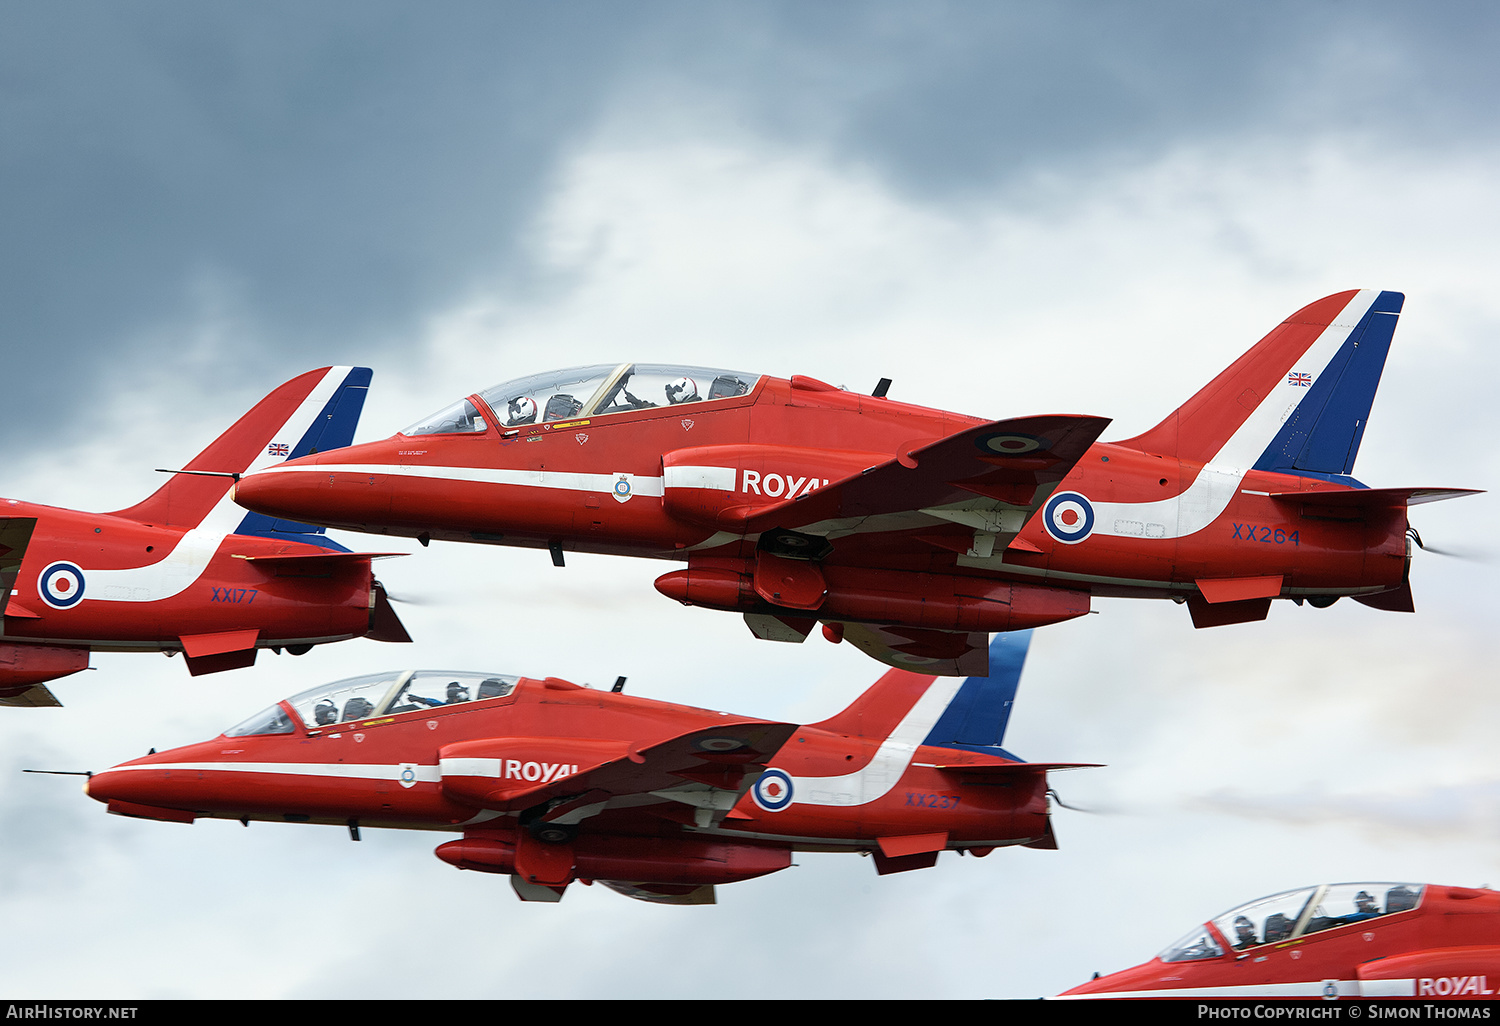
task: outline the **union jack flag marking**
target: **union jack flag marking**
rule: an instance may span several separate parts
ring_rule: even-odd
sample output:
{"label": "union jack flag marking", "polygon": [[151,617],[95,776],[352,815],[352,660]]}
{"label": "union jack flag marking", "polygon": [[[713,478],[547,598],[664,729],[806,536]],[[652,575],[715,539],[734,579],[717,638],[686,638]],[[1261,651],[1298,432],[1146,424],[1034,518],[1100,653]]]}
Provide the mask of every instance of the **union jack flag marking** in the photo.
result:
{"label": "union jack flag marking", "polygon": [[289,447],[281,443],[273,443],[268,446],[267,451],[268,455],[275,456],[285,456],[289,454]]}
{"label": "union jack flag marking", "polygon": [[1293,372],[1288,375],[1288,383],[1294,386],[1301,387],[1309,387],[1313,379],[1310,374],[1298,372]]}

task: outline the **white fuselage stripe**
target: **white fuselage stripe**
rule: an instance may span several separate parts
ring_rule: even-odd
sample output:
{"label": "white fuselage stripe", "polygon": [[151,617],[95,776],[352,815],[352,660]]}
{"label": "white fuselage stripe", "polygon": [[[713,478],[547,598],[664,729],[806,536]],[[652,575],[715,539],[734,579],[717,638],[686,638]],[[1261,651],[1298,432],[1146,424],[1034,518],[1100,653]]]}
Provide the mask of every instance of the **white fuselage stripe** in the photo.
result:
{"label": "white fuselage stripe", "polygon": [[1106,991],[1091,993],[1057,995],[1059,1000],[1078,1000],[1120,998],[1136,999],[1151,998],[1253,998],[1287,999],[1328,997],[1328,989],[1332,987],[1339,998],[1416,996],[1416,979],[1368,981],[1332,979],[1243,985]]}
{"label": "white fuselage stripe", "polygon": [[664,484],[666,488],[696,488],[730,492],[735,491],[738,478],[737,468],[710,466],[669,466],[664,469]]}
{"label": "white fuselage stripe", "polygon": [[337,473],[361,475],[387,475],[405,478],[459,481],[589,492],[612,492],[617,481],[623,477],[630,481],[632,494],[656,497],[663,496],[663,477],[623,474],[589,474],[536,470],[451,466],[389,464],[337,464],[326,463],[272,467],[265,473]]}
{"label": "white fuselage stripe", "polygon": [[895,787],[912,761],[918,748],[946,709],[964,682],[964,677],[938,677],[915,703],[865,767],[852,773],[839,776],[792,776],[793,804],[838,807],[858,806],[875,801],[887,794]]}
{"label": "white fuselage stripe", "polygon": [[440,760],[441,773],[445,777],[467,777],[500,778],[502,774],[502,760],[497,758],[450,758]]}
{"label": "white fuselage stripe", "polygon": [[[119,766],[104,772],[109,773],[132,771],[162,771],[249,773],[368,780],[398,780],[403,769],[401,764],[352,764],[222,762],[193,763],[155,763]],[[421,782],[440,783],[441,777],[438,765],[414,765],[415,779]]]}

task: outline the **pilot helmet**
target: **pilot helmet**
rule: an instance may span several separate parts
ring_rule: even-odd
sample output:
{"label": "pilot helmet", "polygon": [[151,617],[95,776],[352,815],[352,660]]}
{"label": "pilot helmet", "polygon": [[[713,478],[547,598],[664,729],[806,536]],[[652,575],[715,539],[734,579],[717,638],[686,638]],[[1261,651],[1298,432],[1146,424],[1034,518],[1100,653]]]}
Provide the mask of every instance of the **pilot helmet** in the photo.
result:
{"label": "pilot helmet", "polygon": [[537,407],[535,402],[531,397],[523,395],[510,400],[508,410],[508,426],[513,426],[536,423]]}
{"label": "pilot helmet", "polygon": [[698,400],[699,396],[696,383],[692,378],[684,376],[674,380],[665,387],[665,394],[669,403],[674,405]]}

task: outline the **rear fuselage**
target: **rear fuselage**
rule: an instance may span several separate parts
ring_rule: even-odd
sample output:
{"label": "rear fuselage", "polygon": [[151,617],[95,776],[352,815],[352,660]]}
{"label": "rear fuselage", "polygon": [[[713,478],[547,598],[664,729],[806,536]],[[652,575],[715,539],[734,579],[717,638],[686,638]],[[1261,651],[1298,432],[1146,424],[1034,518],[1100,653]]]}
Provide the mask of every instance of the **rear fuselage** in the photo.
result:
{"label": "rear fuselage", "polygon": [[328,554],[316,546],[281,540],[150,525],[126,518],[0,499],[0,509],[9,518],[36,520],[6,605],[0,645],[8,660],[0,672],[0,689],[32,684],[86,667],[87,651],[192,651],[190,638],[253,633],[246,645],[234,640],[230,648],[312,645],[363,636],[370,630],[373,584],[368,560],[301,571],[283,564],[276,567],[257,566],[251,557]]}

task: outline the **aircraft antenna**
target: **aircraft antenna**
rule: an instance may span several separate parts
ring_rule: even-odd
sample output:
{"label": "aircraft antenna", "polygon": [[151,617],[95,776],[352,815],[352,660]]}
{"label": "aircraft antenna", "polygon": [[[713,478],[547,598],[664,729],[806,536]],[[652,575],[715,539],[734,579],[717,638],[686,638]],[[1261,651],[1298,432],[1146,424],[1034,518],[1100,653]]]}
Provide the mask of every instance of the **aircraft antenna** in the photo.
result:
{"label": "aircraft antenna", "polygon": [[619,693],[623,691],[627,678],[624,676],[617,676],[616,680],[611,690],[614,693]]}
{"label": "aircraft antenna", "polygon": [[208,476],[229,477],[236,481],[241,480],[241,474],[234,472],[220,472],[185,470],[176,470],[161,468],[155,468],[156,472],[174,474],[182,474],[200,476]]}
{"label": "aircraft antenna", "polygon": [[31,773],[53,775],[82,775],[88,778],[92,778],[92,771],[58,771],[23,769],[22,773]]}

